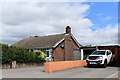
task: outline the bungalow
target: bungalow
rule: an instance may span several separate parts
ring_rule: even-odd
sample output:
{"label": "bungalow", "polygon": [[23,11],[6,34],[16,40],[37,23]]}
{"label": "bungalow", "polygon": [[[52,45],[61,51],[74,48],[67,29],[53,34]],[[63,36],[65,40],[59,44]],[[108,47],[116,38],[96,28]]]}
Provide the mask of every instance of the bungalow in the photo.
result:
{"label": "bungalow", "polygon": [[47,54],[47,58],[49,58],[49,60],[56,61],[61,61],[74,60],[78,60],[82,59],[82,55],[80,50],[78,49],[82,47],[81,46],[72,34],[71,31],[71,27],[69,26],[66,27],[66,31],[65,33],[53,35],[43,36],[42,37],[38,36],[30,37],[19,41],[13,45],[13,46],[26,48],[30,50],[40,50]]}

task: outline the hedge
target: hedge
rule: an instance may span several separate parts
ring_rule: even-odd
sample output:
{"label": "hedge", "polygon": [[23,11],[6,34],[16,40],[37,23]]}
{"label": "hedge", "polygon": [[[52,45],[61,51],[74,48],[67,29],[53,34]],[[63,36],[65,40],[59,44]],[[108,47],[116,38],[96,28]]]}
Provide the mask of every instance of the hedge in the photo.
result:
{"label": "hedge", "polygon": [[2,55],[2,64],[7,64],[12,62],[13,61],[17,61],[17,63],[23,63],[36,62],[36,63],[41,62],[45,62],[45,58],[42,58],[36,54],[33,53],[35,52],[31,52],[27,49],[14,47],[15,46],[9,46],[5,44],[1,44],[0,45],[2,45],[2,53],[1,51]]}

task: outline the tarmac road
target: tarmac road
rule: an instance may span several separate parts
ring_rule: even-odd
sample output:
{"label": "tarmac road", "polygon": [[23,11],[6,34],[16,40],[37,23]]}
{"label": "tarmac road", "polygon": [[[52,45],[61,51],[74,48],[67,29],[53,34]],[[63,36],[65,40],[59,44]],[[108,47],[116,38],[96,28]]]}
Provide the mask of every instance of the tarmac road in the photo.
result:
{"label": "tarmac road", "polygon": [[118,68],[116,67],[98,68],[92,68],[82,67],[70,69],[59,71],[54,72],[50,73],[47,73],[43,72],[43,66],[39,67],[31,67],[27,68],[11,69],[3,69],[2,72],[2,78],[118,78]]}

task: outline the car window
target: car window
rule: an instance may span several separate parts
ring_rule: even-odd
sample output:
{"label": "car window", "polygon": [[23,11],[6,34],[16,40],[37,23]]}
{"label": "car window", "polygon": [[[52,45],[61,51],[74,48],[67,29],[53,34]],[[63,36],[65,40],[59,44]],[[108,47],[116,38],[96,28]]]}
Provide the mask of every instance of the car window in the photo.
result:
{"label": "car window", "polygon": [[109,56],[111,53],[111,51],[109,51]]}
{"label": "car window", "polygon": [[109,51],[107,51],[107,55],[110,55],[112,53]]}
{"label": "car window", "polygon": [[95,51],[91,54],[94,55],[105,55],[105,51]]}

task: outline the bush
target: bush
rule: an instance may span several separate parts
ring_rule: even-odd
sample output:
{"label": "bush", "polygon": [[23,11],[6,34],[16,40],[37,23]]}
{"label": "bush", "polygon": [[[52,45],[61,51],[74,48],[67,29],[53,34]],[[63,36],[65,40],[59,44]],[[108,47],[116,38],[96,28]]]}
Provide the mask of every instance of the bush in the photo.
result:
{"label": "bush", "polygon": [[15,46],[9,46],[5,44],[1,44],[0,45],[2,45],[2,53],[1,51],[2,55],[2,64],[6,64],[10,63],[15,60],[16,61],[18,62],[16,63],[23,63],[36,62],[43,62],[46,60],[42,57],[38,55],[40,54],[36,53],[35,55],[33,52],[28,51],[28,49],[13,47]]}
{"label": "bush", "polygon": [[38,55],[36,56],[40,57],[41,61],[45,62],[46,57],[47,57],[45,53],[40,50],[35,50],[34,53],[34,55]]}
{"label": "bush", "polygon": [[13,61],[14,55],[12,48],[11,50],[10,47],[7,46],[9,45],[3,44],[2,47],[2,61],[3,65],[5,63],[11,63],[9,62]]}

